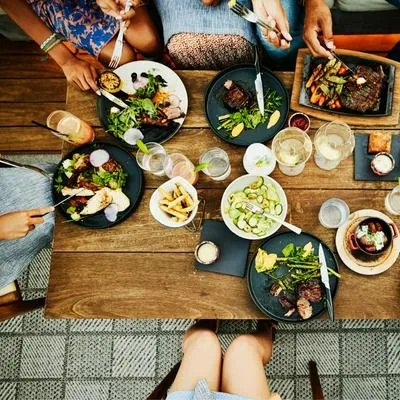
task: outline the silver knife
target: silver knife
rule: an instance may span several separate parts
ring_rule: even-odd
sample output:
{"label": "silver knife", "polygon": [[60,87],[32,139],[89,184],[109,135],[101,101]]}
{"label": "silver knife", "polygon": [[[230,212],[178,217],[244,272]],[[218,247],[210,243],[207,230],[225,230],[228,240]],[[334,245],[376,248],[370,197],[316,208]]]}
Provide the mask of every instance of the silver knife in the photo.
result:
{"label": "silver knife", "polygon": [[261,66],[260,62],[257,47],[255,50],[255,64],[256,74],[255,85],[257,101],[260,112],[263,117],[264,115],[264,93],[262,80],[261,71]]}
{"label": "silver knife", "polygon": [[[75,193],[69,196],[57,203],[53,206],[54,209],[60,205],[64,203],[73,197],[77,196],[79,193],[85,190],[85,188],[82,188]],[[51,212],[48,212],[41,215],[36,215],[32,217],[43,217]]]}
{"label": "silver knife", "polygon": [[319,261],[321,265],[320,270],[321,278],[322,282],[325,286],[326,297],[327,301],[327,305],[329,317],[331,321],[334,321],[334,314],[333,305],[330,287],[328,271],[326,263],[326,260],[323,248],[321,244],[319,246]]}
{"label": "silver knife", "polygon": [[128,105],[120,99],[103,89],[100,89],[102,95],[112,102],[120,107],[124,108],[124,109],[128,107]]}

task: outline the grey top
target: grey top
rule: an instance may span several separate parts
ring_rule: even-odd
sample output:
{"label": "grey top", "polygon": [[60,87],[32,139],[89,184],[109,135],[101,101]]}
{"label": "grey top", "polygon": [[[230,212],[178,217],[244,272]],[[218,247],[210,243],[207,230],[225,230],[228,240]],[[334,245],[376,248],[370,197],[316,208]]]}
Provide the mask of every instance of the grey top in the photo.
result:
{"label": "grey top", "polygon": [[[53,204],[51,193],[51,181],[39,173],[31,170],[18,168],[0,168],[0,215],[15,211],[24,210],[47,206]],[[6,240],[0,241],[0,287],[6,286],[18,278],[40,250],[48,244],[52,239],[54,224],[54,212],[44,217],[45,221],[43,224],[39,225],[24,238],[16,240]]]}
{"label": "grey top", "polygon": [[[163,27],[164,37],[165,44],[174,35],[178,33],[186,33],[223,34],[236,34],[241,36],[253,43],[257,42],[253,25],[249,23],[229,10],[227,4],[229,0],[222,0],[218,6],[212,7],[204,6],[201,0],[155,0],[154,2],[159,12]],[[251,0],[242,0],[241,2],[246,6],[251,7]]]}

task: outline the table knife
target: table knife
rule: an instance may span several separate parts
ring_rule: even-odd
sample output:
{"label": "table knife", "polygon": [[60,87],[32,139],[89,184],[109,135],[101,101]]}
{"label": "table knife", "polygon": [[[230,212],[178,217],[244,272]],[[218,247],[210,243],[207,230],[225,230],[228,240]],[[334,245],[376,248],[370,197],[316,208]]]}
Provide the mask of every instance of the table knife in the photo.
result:
{"label": "table knife", "polygon": [[323,248],[321,244],[319,246],[319,261],[321,265],[320,270],[321,278],[322,282],[325,286],[326,297],[327,301],[327,305],[329,317],[331,321],[334,321],[334,316],[333,305],[330,287],[328,271],[326,263],[326,260]]}
{"label": "table knife", "polygon": [[257,101],[260,112],[263,117],[264,115],[264,93],[262,80],[261,71],[261,66],[257,48],[255,50],[255,64],[256,74],[255,85]]}
{"label": "table knife", "polygon": [[123,101],[112,94],[103,89],[100,89],[101,94],[109,100],[120,107],[124,109],[128,107],[129,106],[125,103]]}

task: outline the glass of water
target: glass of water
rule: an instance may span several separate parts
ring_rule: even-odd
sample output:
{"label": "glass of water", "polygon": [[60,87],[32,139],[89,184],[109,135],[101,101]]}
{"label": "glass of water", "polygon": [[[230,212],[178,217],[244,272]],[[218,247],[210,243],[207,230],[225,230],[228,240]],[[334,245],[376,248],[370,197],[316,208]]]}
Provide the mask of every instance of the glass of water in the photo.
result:
{"label": "glass of water", "polygon": [[148,152],[146,153],[139,149],[136,154],[136,159],[140,168],[153,174],[157,176],[164,176],[165,174],[163,164],[167,156],[167,153],[163,146],[158,143],[152,142],[147,142],[146,145]]}
{"label": "glass of water", "polygon": [[400,185],[394,188],[391,192],[389,192],[385,199],[385,207],[387,211],[391,214],[396,215],[400,215]]}
{"label": "glass of water", "polygon": [[331,198],[324,202],[321,207],[319,213],[319,220],[322,225],[327,228],[337,228],[344,224],[347,220],[350,214],[349,206],[342,200],[338,198]]}
{"label": "glass of water", "polygon": [[227,153],[223,150],[217,147],[209,150],[200,156],[199,165],[204,164],[204,168],[202,170],[204,173],[214,180],[221,181],[225,179],[230,175],[231,171],[231,167],[229,157]]}

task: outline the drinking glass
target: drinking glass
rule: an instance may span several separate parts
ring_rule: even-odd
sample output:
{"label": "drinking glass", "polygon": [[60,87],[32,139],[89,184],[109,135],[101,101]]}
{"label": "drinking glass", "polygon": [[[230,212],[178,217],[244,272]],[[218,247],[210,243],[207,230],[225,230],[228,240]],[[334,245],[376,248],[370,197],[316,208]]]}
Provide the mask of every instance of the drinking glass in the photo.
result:
{"label": "drinking glass", "polygon": [[274,137],[272,144],[272,150],[275,156],[282,174],[283,173],[290,176],[294,176],[300,174],[304,169],[306,164],[312,153],[312,143],[310,138],[306,132],[294,127],[290,127],[282,130]]}
{"label": "drinking glass", "polygon": [[324,202],[321,206],[319,213],[319,220],[322,225],[327,228],[337,228],[344,224],[347,220],[350,214],[349,206],[342,200],[338,198],[331,198]]}
{"label": "drinking glass", "polygon": [[400,185],[394,188],[391,192],[389,192],[385,199],[385,207],[388,212],[394,215],[400,215]]}
{"label": "drinking glass", "polygon": [[95,137],[95,133],[92,127],[87,123],[69,112],[61,110],[56,110],[49,115],[46,122],[47,126],[52,129],[61,133],[59,134],[53,132],[55,136],[56,136],[72,144],[77,145],[82,145],[93,141]]}
{"label": "drinking glass", "polygon": [[207,165],[201,170],[211,178],[216,181],[221,181],[225,179],[230,175],[231,171],[231,167],[228,154],[223,150],[219,148],[215,147],[202,154],[199,160],[199,164],[203,164]]}
{"label": "drinking glass", "polygon": [[195,167],[191,161],[184,154],[178,153],[172,153],[167,156],[164,160],[163,166],[166,174],[169,178],[179,176],[187,180],[190,184],[194,185],[197,181],[198,177],[198,173],[195,172]]}
{"label": "drinking glass", "polygon": [[339,121],[332,121],[321,126],[317,132],[314,139],[314,143],[316,150],[314,159],[318,167],[325,170],[331,170],[337,167],[341,161],[349,156],[354,151],[355,141],[354,135],[350,127],[346,123]]}
{"label": "drinking glass", "polygon": [[164,162],[167,157],[167,153],[163,146],[158,143],[152,142],[148,142],[146,145],[148,152],[144,152],[139,148],[136,154],[136,159],[140,168],[153,174],[157,176],[164,176],[165,174],[164,168],[163,166]]}

